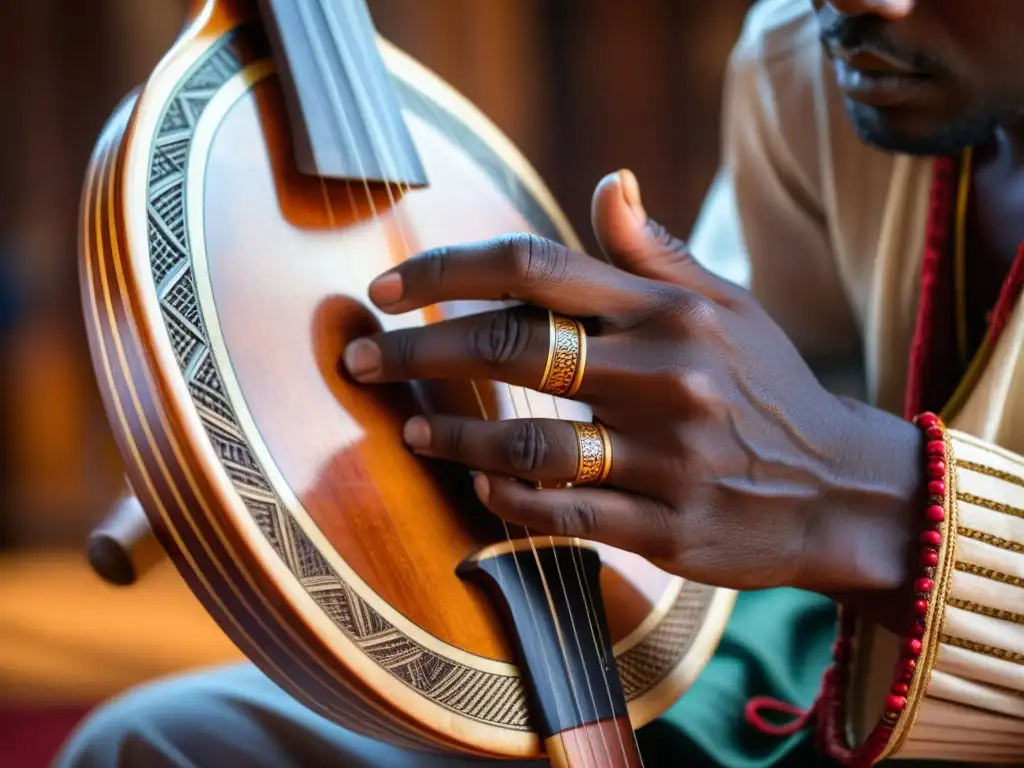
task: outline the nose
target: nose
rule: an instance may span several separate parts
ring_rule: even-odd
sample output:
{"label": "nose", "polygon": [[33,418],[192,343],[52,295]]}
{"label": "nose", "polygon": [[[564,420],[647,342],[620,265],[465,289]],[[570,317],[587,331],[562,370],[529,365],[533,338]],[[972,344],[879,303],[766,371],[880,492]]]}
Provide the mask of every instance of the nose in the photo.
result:
{"label": "nose", "polygon": [[908,16],[913,10],[918,0],[830,0],[829,4],[839,13],[850,16],[873,14],[891,21],[899,20]]}

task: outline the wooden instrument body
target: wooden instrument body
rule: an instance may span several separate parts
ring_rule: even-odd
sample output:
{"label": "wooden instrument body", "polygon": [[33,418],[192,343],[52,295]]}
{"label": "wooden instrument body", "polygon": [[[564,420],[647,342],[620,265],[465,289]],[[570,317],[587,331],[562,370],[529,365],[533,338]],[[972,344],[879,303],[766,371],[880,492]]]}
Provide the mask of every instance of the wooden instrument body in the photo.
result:
{"label": "wooden instrument body", "polygon": [[[346,727],[400,746],[516,758],[540,757],[545,751],[531,726],[523,683],[502,625],[484,593],[455,575],[459,562],[505,535],[473,497],[467,472],[432,465],[409,454],[399,439],[402,421],[424,407],[494,417],[580,415],[579,406],[490,384],[479,401],[469,385],[369,388],[350,384],[338,367],[346,341],[374,327],[428,322],[483,306],[444,307],[396,318],[373,313],[365,293],[371,278],[423,248],[529,230],[575,245],[571,229],[534,172],[495,128],[444,84],[392,47],[381,43],[431,184],[413,191],[304,177],[294,170],[280,85],[254,10],[247,2],[212,1],[198,7],[194,19],[141,91],[119,107],[97,143],[82,198],[81,268],[84,308],[97,377],[132,485],[163,548],[220,626],[264,672],[300,701]],[[713,652],[729,614],[734,594],[679,580],[626,553],[602,546],[601,590],[634,728],[661,714],[685,690]]]}

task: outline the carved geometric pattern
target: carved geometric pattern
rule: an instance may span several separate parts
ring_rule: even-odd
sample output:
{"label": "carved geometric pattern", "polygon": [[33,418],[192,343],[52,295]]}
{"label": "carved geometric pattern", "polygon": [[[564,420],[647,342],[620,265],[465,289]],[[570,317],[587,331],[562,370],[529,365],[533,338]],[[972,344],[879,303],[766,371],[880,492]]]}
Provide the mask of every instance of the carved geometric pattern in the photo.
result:
{"label": "carved geometric pattern", "polygon": [[[521,678],[479,671],[426,649],[385,620],[336,573],[288,512],[249,445],[222,384],[196,293],[185,215],[186,170],[193,132],[203,110],[219,88],[267,49],[257,29],[239,29],[213,46],[172,94],[162,116],[150,162],[148,187],[150,263],[164,320],[183,376],[208,438],[249,513],[278,556],[335,625],[380,667],[431,701],[461,715],[498,727],[520,731],[529,730],[527,703]],[[617,659],[629,699],[661,680],[687,650],[688,640],[708,602],[696,592],[709,588],[688,584],[689,600],[679,599],[651,637]],[[557,235],[557,228],[514,176],[465,125],[397,78],[395,83],[406,107],[439,128],[456,133],[473,157],[483,157],[494,178],[514,200],[526,201],[523,211],[537,228]]]}

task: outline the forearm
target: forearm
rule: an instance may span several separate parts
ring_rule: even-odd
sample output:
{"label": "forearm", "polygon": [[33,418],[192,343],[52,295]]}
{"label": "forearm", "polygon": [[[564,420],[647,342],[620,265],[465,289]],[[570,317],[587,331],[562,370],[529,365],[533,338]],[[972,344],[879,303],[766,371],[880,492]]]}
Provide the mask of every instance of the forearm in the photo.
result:
{"label": "forearm", "polygon": [[837,399],[856,427],[835,438],[840,445],[832,477],[824,492],[823,508],[813,515],[807,539],[807,567],[805,572],[808,588],[826,595],[865,618],[894,630],[901,626],[912,599],[911,585],[920,560],[918,539],[925,516],[926,485],[924,444],[920,430],[905,420],[842,396]]}

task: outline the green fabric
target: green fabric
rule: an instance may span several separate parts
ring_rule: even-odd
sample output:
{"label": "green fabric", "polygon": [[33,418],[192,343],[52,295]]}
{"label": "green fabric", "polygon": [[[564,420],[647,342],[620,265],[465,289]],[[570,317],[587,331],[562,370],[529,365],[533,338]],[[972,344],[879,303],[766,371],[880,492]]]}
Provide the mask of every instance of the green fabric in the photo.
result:
{"label": "green fabric", "polygon": [[759,768],[763,766],[812,766],[820,763],[809,728],[789,738],[761,734],[744,721],[744,706],[749,698],[766,695],[804,708],[813,704],[829,661],[836,630],[835,604],[825,598],[790,588],[739,594],[734,611],[715,656],[688,692],[664,716],[638,732],[645,764],[657,766],[728,766],[732,768]]}
{"label": "green fabric", "polygon": [[[664,716],[637,732],[646,766],[700,768],[719,765],[728,768],[758,768],[770,766],[810,768],[835,764],[818,754],[810,727],[790,737],[764,735],[746,723],[743,710],[750,697],[767,696],[807,709],[815,699],[830,659],[837,628],[835,604],[826,598],[794,589],[777,589],[740,594],[718,651],[690,689]],[[884,761],[895,768],[952,768],[954,763],[930,761]]]}

